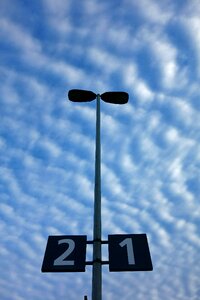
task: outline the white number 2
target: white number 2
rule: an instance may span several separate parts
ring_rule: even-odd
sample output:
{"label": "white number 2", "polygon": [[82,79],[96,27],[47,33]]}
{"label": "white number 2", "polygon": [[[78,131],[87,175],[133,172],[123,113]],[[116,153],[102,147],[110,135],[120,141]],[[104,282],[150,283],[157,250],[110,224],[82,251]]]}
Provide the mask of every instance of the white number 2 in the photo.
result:
{"label": "white number 2", "polygon": [[130,265],[135,265],[135,258],[133,248],[132,238],[127,238],[123,240],[119,245],[122,247],[126,246],[127,247],[128,263]]}
{"label": "white number 2", "polygon": [[75,242],[71,239],[62,239],[58,241],[58,245],[63,244],[68,244],[68,246],[67,250],[56,259],[54,261],[53,265],[55,266],[59,266],[74,265],[74,260],[65,260],[73,251],[75,247]]}

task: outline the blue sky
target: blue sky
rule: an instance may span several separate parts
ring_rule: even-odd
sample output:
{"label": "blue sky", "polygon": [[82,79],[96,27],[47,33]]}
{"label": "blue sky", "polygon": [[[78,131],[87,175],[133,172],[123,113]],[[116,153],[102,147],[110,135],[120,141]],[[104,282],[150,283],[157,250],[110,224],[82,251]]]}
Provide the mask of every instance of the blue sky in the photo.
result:
{"label": "blue sky", "polygon": [[[93,212],[95,114],[95,102],[78,104],[67,101],[67,92],[72,88],[88,89],[98,93],[119,90],[129,92],[129,104],[122,106],[101,103],[102,131],[102,213],[103,239],[107,239],[108,234],[147,233],[154,268],[153,272],[131,272],[109,273],[108,266],[103,266],[103,299],[168,300],[200,299],[200,208],[199,204],[200,188],[200,121],[200,2],[196,0],[185,1],[119,0],[40,0],[0,0],[0,72],[1,80],[0,91],[1,113],[0,136],[0,185],[1,189],[0,210],[0,296],[1,300],[83,299],[83,295],[91,296],[91,266],[87,266],[86,273],[53,273],[45,274],[40,272],[48,235],[88,235],[88,240],[92,239]],[[91,258],[92,248],[87,246],[87,259]],[[107,247],[103,246],[104,258],[107,259]]]}

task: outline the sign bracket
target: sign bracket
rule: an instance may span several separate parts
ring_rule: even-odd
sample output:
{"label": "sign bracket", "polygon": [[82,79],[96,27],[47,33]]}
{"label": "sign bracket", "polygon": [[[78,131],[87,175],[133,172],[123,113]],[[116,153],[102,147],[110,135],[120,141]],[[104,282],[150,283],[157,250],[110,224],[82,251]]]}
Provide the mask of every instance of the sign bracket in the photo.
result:
{"label": "sign bracket", "polygon": [[88,244],[94,244],[96,242],[100,242],[102,244],[108,244],[109,243],[108,240],[95,239],[93,240],[85,242]]}
{"label": "sign bracket", "polygon": [[84,264],[89,265],[93,265],[95,263],[100,263],[102,265],[109,264],[109,261],[103,261],[99,259],[97,259],[93,261],[86,261],[86,263]]}

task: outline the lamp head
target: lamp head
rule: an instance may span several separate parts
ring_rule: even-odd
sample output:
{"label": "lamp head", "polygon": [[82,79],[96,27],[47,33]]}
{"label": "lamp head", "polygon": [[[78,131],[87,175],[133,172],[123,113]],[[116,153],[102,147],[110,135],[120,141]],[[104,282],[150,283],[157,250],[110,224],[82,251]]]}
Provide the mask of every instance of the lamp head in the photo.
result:
{"label": "lamp head", "polygon": [[[68,97],[70,101],[77,102],[90,102],[96,99],[97,95],[94,92],[86,90],[77,89],[73,89],[68,92]],[[128,93],[124,92],[119,92],[116,91],[112,92],[106,92],[100,95],[100,98],[105,102],[115,104],[126,104],[128,101],[129,96]]]}
{"label": "lamp head", "polygon": [[128,93],[124,92],[106,92],[102,94],[101,95],[101,99],[106,102],[108,103],[117,104],[126,104],[128,101],[129,96]]}
{"label": "lamp head", "polygon": [[94,100],[95,98],[96,100],[96,94],[91,91],[77,89],[73,89],[68,92],[68,97],[70,101],[77,102],[89,102]]}

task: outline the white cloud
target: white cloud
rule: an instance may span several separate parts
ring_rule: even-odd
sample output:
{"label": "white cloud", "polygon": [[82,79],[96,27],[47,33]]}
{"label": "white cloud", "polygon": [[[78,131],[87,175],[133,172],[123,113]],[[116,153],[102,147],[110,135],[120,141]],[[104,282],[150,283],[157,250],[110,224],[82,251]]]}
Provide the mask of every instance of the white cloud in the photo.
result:
{"label": "white cloud", "polygon": [[[45,53],[44,53],[41,41],[33,37],[29,31],[25,29],[21,26],[10,21],[5,19],[3,19],[0,24],[3,28],[2,33],[2,38],[9,37],[8,41],[19,50],[19,58],[31,67],[36,68],[42,68],[43,70],[47,70],[64,79],[68,81],[70,85],[74,84],[76,85],[82,83],[87,76],[84,71],[77,67],[71,65],[61,60],[57,60],[54,58],[50,57]],[[32,84],[37,84],[38,88],[42,86],[36,80],[32,79]]]}
{"label": "white cloud", "polygon": [[[195,126],[194,122],[194,119],[198,118],[198,114],[199,114],[197,110],[195,110],[189,102],[188,99],[176,99],[175,103],[174,104],[174,110],[176,111],[176,115],[178,119],[179,117],[185,125],[190,126]],[[198,126],[197,123],[196,125]]]}
{"label": "white cloud", "polygon": [[130,153],[123,153],[122,157],[121,158],[121,164],[124,170],[130,174],[133,174],[136,168],[136,167],[133,161],[133,158]]}
{"label": "white cloud", "polygon": [[41,51],[41,46],[39,40],[30,35],[30,33],[24,29],[24,28],[17,24],[5,18],[4,19],[0,19],[1,33],[1,38],[6,38],[7,42],[8,41],[14,46],[21,50],[22,49],[26,49],[27,52],[32,53],[37,53]]}
{"label": "white cloud", "polygon": [[[161,82],[164,87],[169,88],[176,88],[175,84],[176,82],[179,71],[179,67],[177,61],[178,50],[166,39],[162,37],[162,33],[158,35],[150,32],[150,29],[148,29],[147,43],[148,43],[154,57],[155,65],[159,70],[160,68],[161,76]],[[179,80],[179,84],[180,86],[180,82]]]}
{"label": "white cloud", "polygon": [[[199,34],[200,21],[199,16],[194,16],[196,15],[190,17],[186,17],[188,16],[181,18],[181,21],[184,27],[190,38],[190,40],[195,50],[195,54],[198,60],[198,68],[197,72],[199,77],[200,71],[199,72],[200,58],[200,54],[199,56],[200,48],[200,32]],[[194,13],[196,13],[195,11]]]}
{"label": "white cloud", "polygon": [[41,147],[45,149],[51,156],[52,154],[52,157],[59,157],[57,156],[61,155],[61,150],[59,146],[55,144],[56,143],[52,141],[49,139],[45,138],[40,141],[40,143]]}
{"label": "white cloud", "polygon": [[149,101],[153,100],[154,94],[151,90],[149,86],[145,83],[143,79],[139,77],[137,67],[135,64],[132,63],[126,64],[123,69],[123,79],[125,84],[129,89],[133,91],[133,95],[136,95],[139,102],[140,101]]}
{"label": "white cloud", "polygon": [[66,78],[66,79],[71,85],[74,84],[78,85],[78,84],[83,82],[86,77],[87,77],[84,71],[77,67],[73,66],[72,66],[61,61],[51,61],[51,59],[49,57],[47,64],[48,62],[48,67],[50,70],[51,71],[56,74],[60,77]]}
{"label": "white cloud", "polygon": [[67,1],[59,0],[55,3],[55,1],[51,0],[44,0],[42,1],[45,9],[49,13],[50,13],[55,17],[65,17],[69,12],[70,7],[71,3],[71,1]]}
{"label": "white cloud", "polygon": [[102,49],[92,48],[89,51],[88,56],[89,54],[89,59],[97,66],[102,70],[105,70],[106,73],[116,72],[120,68],[121,64],[117,57],[108,52],[106,52]]}
{"label": "white cloud", "polygon": [[177,129],[172,127],[171,129],[170,127],[166,133],[166,137],[167,141],[171,142],[175,142],[178,141],[179,137],[179,134]]}
{"label": "white cloud", "polygon": [[125,193],[118,177],[114,172],[105,165],[102,165],[102,173],[103,183],[104,187],[110,191],[113,195],[122,197],[122,199],[125,195]]}
{"label": "white cloud", "polygon": [[134,3],[134,7],[136,5],[137,9],[138,8],[140,13],[143,15],[146,20],[151,22],[161,24],[159,25],[164,25],[172,18],[174,13],[172,7],[172,3],[171,3],[168,1],[163,1],[159,3],[154,1],[148,0],[143,0],[138,2],[137,3],[137,4]]}
{"label": "white cloud", "polygon": [[13,217],[14,214],[13,207],[10,206],[6,204],[2,203],[0,204],[0,208],[1,214],[2,212],[5,216],[10,218]]}

